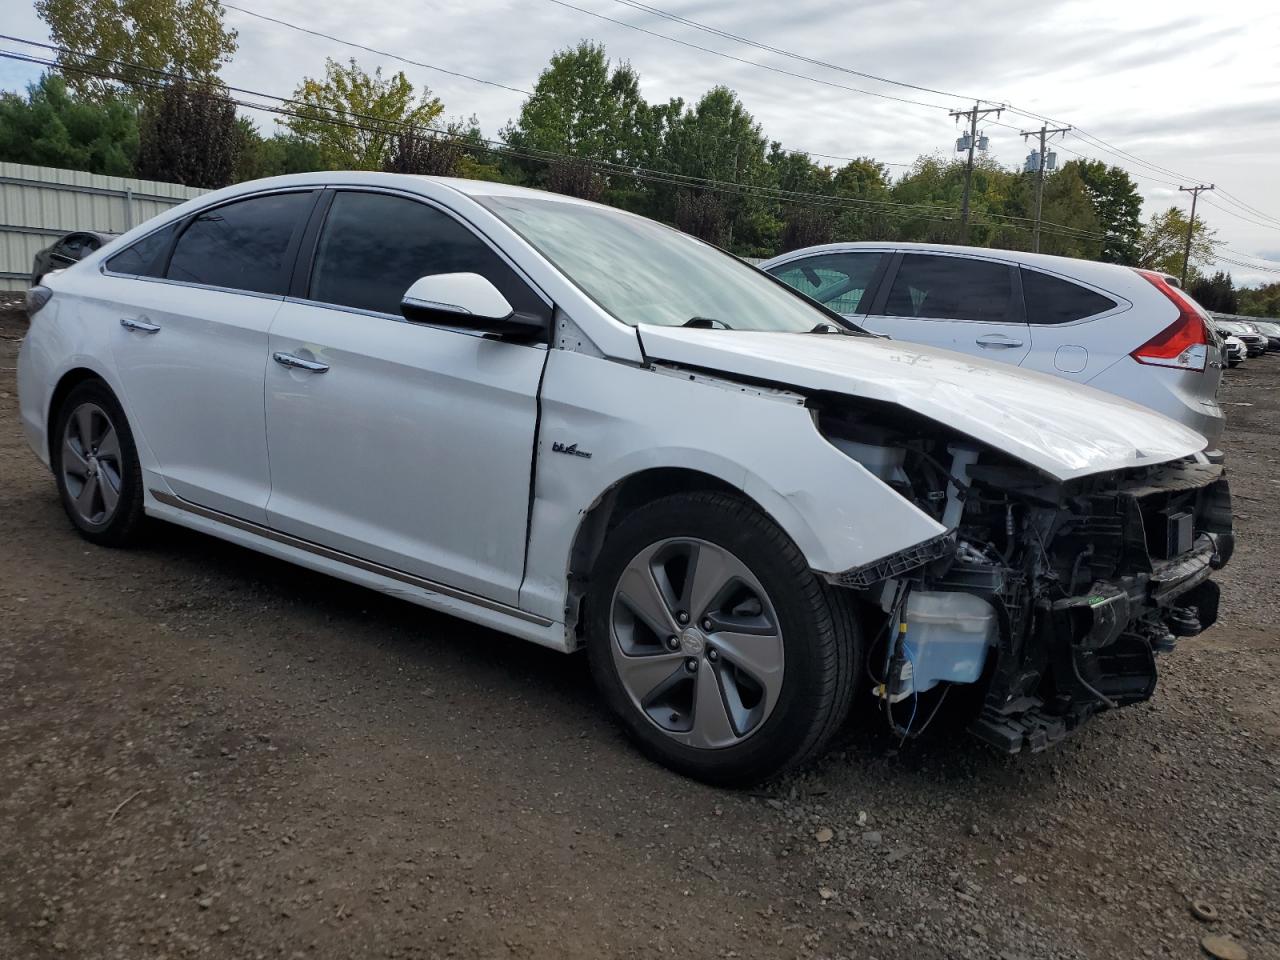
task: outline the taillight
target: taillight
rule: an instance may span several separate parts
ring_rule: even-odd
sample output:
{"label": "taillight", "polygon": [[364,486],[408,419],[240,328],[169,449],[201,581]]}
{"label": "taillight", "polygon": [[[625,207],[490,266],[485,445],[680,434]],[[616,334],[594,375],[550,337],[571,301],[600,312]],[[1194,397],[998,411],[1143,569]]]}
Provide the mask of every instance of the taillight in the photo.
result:
{"label": "taillight", "polygon": [[28,289],[26,295],[26,311],[29,318],[34,316],[51,298],[53,294],[52,290],[42,285],[35,285]]}
{"label": "taillight", "polygon": [[1169,285],[1159,273],[1146,270],[1136,270],[1177,308],[1179,317],[1172,323],[1130,354],[1135,360],[1144,364],[1199,371],[1206,370],[1209,342],[1208,327],[1205,319],[1195,303],[1180,290]]}

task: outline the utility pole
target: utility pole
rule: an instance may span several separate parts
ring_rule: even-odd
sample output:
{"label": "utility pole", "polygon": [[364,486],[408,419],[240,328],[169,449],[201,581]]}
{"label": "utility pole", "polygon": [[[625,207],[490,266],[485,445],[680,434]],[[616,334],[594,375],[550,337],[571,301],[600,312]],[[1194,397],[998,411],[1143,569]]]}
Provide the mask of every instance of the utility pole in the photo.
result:
{"label": "utility pole", "polygon": [[1034,211],[1033,240],[1033,252],[1039,252],[1044,178],[1047,161],[1047,139],[1056,134],[1064,134],[1072,130],[1070,126],[1059,128],[1049,129],[1043,124],[1039,131],[1021,131],[1024,140],[1029,136],[1039,136],[1039,146]]}
{"label": "utility pole", "polygon": [[1188,274],[1189,258],[1194,230],[1196,205],[1199,193],[1203,191],[1213,191],[1215,184],[1199,185],[1190,188],[1179,186],[1179,191],[1192,193],[1192,200],[1187,235],[1185,244],[1181,280],[1182,288],[1186,288]]}
{"label": "utility pole", "polygon": [[999,115],[1005,107],[981,108],[978,102],[971,110],[950,112],[950,116],[958,120],[963,117],[969,120],[969,134],[957,140],[957,151],[967,148],[967,156],[961,215],[961,239],[964,243],[968,238],[971,183],[975,148],[978,147],[977,124],[980,117],[993,113]]}

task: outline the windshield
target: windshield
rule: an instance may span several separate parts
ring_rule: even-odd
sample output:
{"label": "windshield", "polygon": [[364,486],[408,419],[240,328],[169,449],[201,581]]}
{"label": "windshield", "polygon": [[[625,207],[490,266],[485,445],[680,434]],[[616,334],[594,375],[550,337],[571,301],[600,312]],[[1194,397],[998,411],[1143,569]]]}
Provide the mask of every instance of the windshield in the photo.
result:
{"label": "windshield", "polygon": [[853,330],[852,326],[739,259],[712,246],[652,220],[597,206],[524,196],[491,196],[475,198],[537,249],[601,307],[623,323],[759,331],[810,333],[817,327]]}

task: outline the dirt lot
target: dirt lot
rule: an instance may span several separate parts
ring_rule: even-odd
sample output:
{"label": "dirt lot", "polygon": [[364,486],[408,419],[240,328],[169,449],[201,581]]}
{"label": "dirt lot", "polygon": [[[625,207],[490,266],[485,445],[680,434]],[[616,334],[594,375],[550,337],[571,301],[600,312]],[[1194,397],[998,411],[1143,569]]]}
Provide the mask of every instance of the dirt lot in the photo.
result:
{"label": "dirt lot", "polygon": [[[1229,445],[1240,547],[1224,576],[1224,620],[1168,658],[1153,702],[1097,719],[1084,733],[1044,756],[1003,759],[943,725],[899,752],[881,730],[852,729],[820,767],[752,793],[714,791],[663,772],[630,749],[597,704],[585,664],[178,529],[160,528],[147,548],[122,553],[87,546],[62,516],[51,479],[21,441],[13,369],[25,322],[11,311],[0,320],[0,874],[0,957],[687,957],[942,958],[1200,957],[1206,934],[1230,935],[1254,958],[1280,958],[1280,646],[1275,598],[1280,528],[1279,359],[1255,360],[1228,375]],[[1193,899],[1219,919],[1196,919]]]}

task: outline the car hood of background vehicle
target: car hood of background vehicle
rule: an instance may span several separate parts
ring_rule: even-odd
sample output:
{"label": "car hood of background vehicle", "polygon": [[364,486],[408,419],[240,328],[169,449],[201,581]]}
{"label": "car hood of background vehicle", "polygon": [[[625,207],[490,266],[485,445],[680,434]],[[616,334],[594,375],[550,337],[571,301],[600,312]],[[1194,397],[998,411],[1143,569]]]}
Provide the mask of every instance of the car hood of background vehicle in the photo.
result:
{"label": "car hood of background vehicle", "polygon": [[1194,430],[1131,402],[1091,388],[997,362],[976,359],[948,351],[886,339],[840,335],[748,332],[641,325],[638,332],[648,358],[808,390],[819,390],[892,403],[950,427],[1017,458],[1060,480],[1177,459],[1203,450],[1207,441]]}

